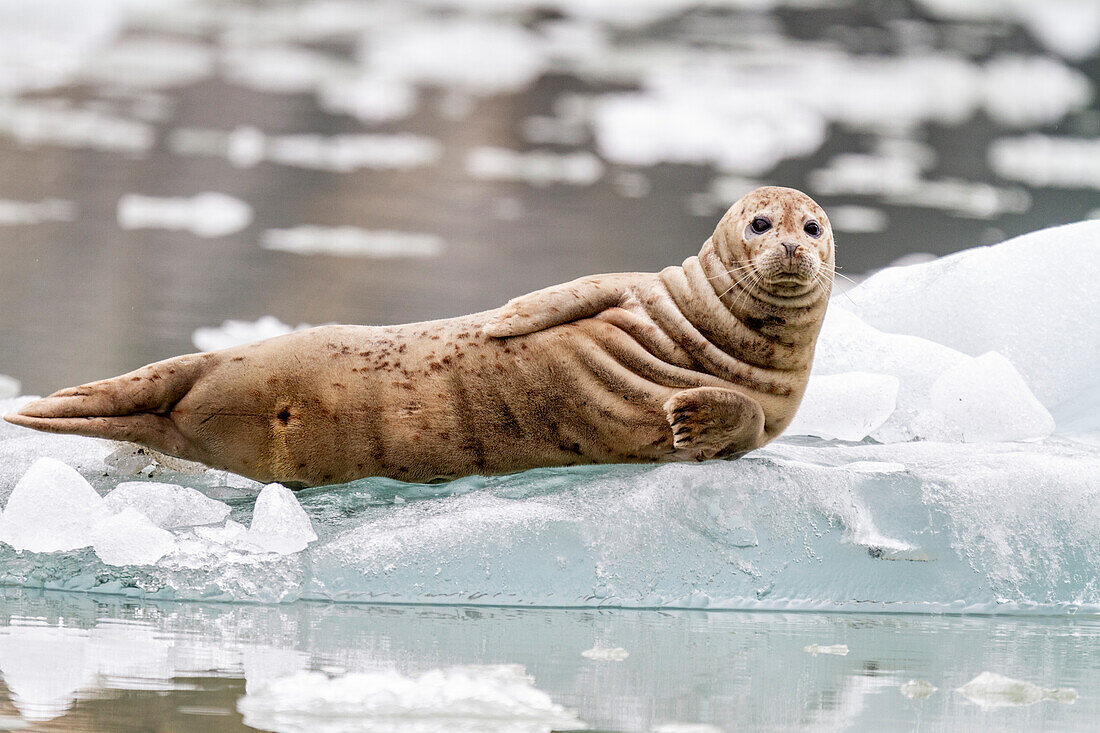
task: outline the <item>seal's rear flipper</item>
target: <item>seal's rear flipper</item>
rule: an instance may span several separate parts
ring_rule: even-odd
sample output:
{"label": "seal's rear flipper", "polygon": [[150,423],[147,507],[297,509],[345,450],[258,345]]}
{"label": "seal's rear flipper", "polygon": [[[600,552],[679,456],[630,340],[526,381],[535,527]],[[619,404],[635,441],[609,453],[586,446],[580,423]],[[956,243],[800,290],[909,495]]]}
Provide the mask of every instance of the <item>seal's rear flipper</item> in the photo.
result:
{"label": "seal's rear flipper", "polygon": [[190,460],[202,461],[195,448],[178,429],[170,415],[174,406],[184,397],[205,370],[210,356],[205,354],[179,357],[156,363],[121,376],[59,391],[49,396],[26,404],[17,412],[4,415],[6,422],[46,432],[74,434],[141,443],[163,452]]}

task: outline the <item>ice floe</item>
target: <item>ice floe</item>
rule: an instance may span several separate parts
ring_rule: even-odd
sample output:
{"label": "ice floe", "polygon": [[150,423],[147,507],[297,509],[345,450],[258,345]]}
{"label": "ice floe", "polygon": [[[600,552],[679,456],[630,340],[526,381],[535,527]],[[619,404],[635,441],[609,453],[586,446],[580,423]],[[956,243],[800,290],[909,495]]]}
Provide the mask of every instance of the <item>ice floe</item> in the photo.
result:
{"label": "ice floe", "polygon": [[1100,189],[1100,140],[1094,137],[1086,138],[1056,137],[1039,134],[1031,134],[1022,137],[1002,138],[992,142],[988,152],[989,164],[994,171],[1003,178],[1022,181],[1040,187]]}
{"label": "ice floe", "polygon": [[192,84],[210,76],[214,70],[214,52],[203,43],[157,36],[126,37],[89,58],[81,67],[79,77],[83,81],[101,85],[148,89],[165,89]]}
{"label": "ice floe", "polygon": [[266,315],[255,321],[249,321],[232,319],[225,321],[220,327],[204,327],[196,329],[192,334],[192,342],[197,349],[204,351],[214,351],[287,334],[297,330],[301,330],[311,327],[306,324],[299,324],[296,328],[284,323],[274,316]]}
{"label": "ice floe", "polygon": [[267,135],[256,128],[244,126],[230,131],[196,128],[180,128],[171,133],[168,140],[169,148],[176,154],[190,156],[221,156],[240,167],[251,167],[263,161],[302,168],[346,172],[363,169],[405,170],[434,164],[442,156],[442,145],[437,140],[409,133],[387,134],[366,133],[329,136],[312,134]]}
{"label": "ice floe", "polygon": [[271,229],[264,232],[261,238],[262,245],[266,249],[305,255],[321,254],[385,259],[406,257],[425,258],[438,256],[444,249],[443,238],[434,234],[388,230],[369,230],[351,226],[333,227],[302,225],[289,229]]}
{"label": "ice floe", "polygon": [[155,197],[137,194],[124,194],[118,202],[117,215],[118,225],[124,229],[152,229],[183,230],[204,238],[223,237],[240,231],[252,223],[253,213],[251,206],[237,198],[220,193],[206,192],[190,198],[182,197]]}
{"label": "ice floe", "polygon": [[899,686],[900,693],[909,699],[924,699],[929,697],[937,691],[936,687],[926,680],[910,680]]}
{"label": "ice floe", "polygon": [[59,199],[48,198],[35,202],[28,202],[8,200],[0,200],[0,226],[13,225],[36,224],[46,222],[63,222],[72,221],[75,217],[77,208],[75,202]]}
{"label": "ice floe", "polygon": [[75,107],[69,101],[44,99],[26,100],[0,99],[0,136],[10,137],[18,143],[29,147],[56,146],[131,154],[143,154],[153,147],[155,140],[155,130],[150,124],[89,107]]}
{"label": "ice floe", "polygon": [[19,380],[7,375],[0,374],[0,400],[7,400],[20,394],[21,384]]}
{"label": "ice floe", "polygon": [[985,671],[961,687],[957,691],[972,702],[982,707],[1024,706],[1047,700],[1070,704],[1077,700],[1077,691],[1071,688],[1057,689],[1043,688],[1029,682],[1013,679],[993,672]]}
{"label": "ice floe", "polygon": [[845,656],[849,653],[849,649],[847,645],[843,644],[829,645],[823,645],[815,643],[804,647],[804,651],[815,656],[822,654],[826,655]]}
{"label": "ice floe", "polygon": [[598,646],[581,652],[581,656],[596,661],[623,661],[629,657],[629,652],[621,647],[605,647]]}
{"label": "ice floe", "polygon": [[577,717],[534,686],[534,679],[519,665],[489,665],[439,668],[411,677],[392,671],[351,673],[333,678],[321,672],[304,672],[273,680],[250,691],[237,703],[247,726],[286,733],[309,730],[319,733],[405,731],[479,733],[549,733],[553,730],[571,730],[586,727]]}
{"label": "ice floe", "polygon": [[469,152],[466,161],[467,172],[474,178],[499,181],[519,181],[538,186],[561,184],[584,186],[593,184],[603,176],[604,166],[597,156],[585,151],[558,153],[547,151],[520,152],[496,147],[478,147]]}

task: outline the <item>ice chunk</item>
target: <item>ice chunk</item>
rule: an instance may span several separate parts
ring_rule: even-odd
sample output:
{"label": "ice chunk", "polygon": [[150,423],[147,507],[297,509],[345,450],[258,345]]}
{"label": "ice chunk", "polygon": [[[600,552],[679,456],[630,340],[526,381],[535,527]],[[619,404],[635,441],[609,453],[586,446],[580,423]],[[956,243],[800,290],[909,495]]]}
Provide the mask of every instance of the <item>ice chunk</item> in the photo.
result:
{"label": "ice chunk", "polygon": [[721,729],[715,726],[709,724],[695,723],[667,723],[654,726],[650,729],[650,733],[724,733]]}
{"label": "ice chunk", "polygon": [[1000,177],[1023,181],[1035,186],[1065,188],[1087,188],[1100,189],[1100,139],[1093,137],[1054,137],[1035,133],[1024,136],[997,139],[989,147],[987,156],[990,166]]}
{"label": "ice chunk", "polygon": [[69,466],[52,458],[44,457],[37,460],[17,484],[8,499],[0,525],[0,539],[20,551],[55,552],[72,550],[92,545],[95,525],[109,515],[103,500],[82,476]]}
{"label": "ice chunk", "polygon": [[275,93],[314,92],[328,79],[345,76],[354,70],[353,65],[334,56],[298,46],[278,45],[261,46],[241,45],[231,46],[223,51],[221,60],[226,78],[233,83],[250,88]]}
{"label": "ice chunk", "polygon": [[373,74],[365,74],[350,79],[340,78],[326,80],[319,89],[318,98],[321,107],[330,112],[347,113],[364,122],[385,122],[404,118],[410,115],[416,107],[418,100],[416,89],[411,85],[396,79]]}
{"label": "ice chunk", "polygon": [[292,491],[278,484],[269,484],[263,488],[257,498],[248,535],[249,541],[263,549],[281,554],[289,554],[301,551],[311,542],[317,539],[308,516],[294,495]]}
{"label": "ice chunk", "polygon": [[393,671],[357,673],[331,678],[320,672],[303,672],[266,683],[239,700],[238,709],[248,726],[268,730],[325,733],[394,730],[449,730],[485,733],[548,733],[552,730],[570,730],[586,727],[576,716],[533,685],[533,680],[519,665],[489,665],[434,669],[412,678]]}
{"label": "ice chunk", "polygon": [[71,148],[99,150],[133,154],[145,153],[151,149],[155,141],[155,130],[152,125],[89,108],[74,108],[70,103],[54,104],[49,100],[17,101],[0,99],[0,135],[9,136],[21,144],[29,146],[53,145]]}
{"label": "ice chunk", "polygon": [[442,252],[444,245],[442,238],[435,234],[386,230],[367,230],[351,226],[331,227],[303,225],[290,229],[271,229],[264,232],[261,239],[263,247],[270,250],[290,252],[303,255],[322,254],[388,259],[399,257],[436,257]]}
{"label": "ice chunk", "polygon": [[845,644],[827,645],[822,645],[815,643],[804,647],[804,651],[815,656],[821,654],[842,656],[846,656],[849,652],[849,648]]}
{"label": "ice chunk", "polygon": [[[845,299],[839,296],[831,302],[817,343],[810,385],[795,418],[795,423],[787,432],[799,429],[802,412],[807,409],[810,415],[834,408],[840,416],[860,417],[840,404],[834,404],[843,394],[818,391],[820,377],[862,372],[895,377],[897,381],[895,409],[877,426],[870,430],[871,437],[882,442],[898,442],[916,439],[958,439],[957,429],[947,424],[946,418],[931,408],[930,390],[933,383],[946,369],[967,362],[967,355],[923,338],[885,333],[869,326],[844,307]],[[856,403],[886,411],[886,401],[872,402],[868,396],[856,395]],[[879,396],[885,398],[889,394],[885,392]],[[848,384],[854,389],[859,384]],[[887,384],[880,380],[880,387]]]}
{"label": "ice chunk", "polygon": [[[986,87],[984,105],[989,115],[1003,125],[1020,127],[1041,126],[1058,122],[1070,109],[1079,109],[1087,105],[1092,96],[1090,79],[1079,71],[1048,57],[1031,57],[1015,55],[1005,55],[993,59],[986,66]],[[1024,97],[1017,93],[1022,86],[1032,91]],[[1053,15],[1049,10],[1041,15]]]}
{"label": "ice chunk", "polygon": [[985,671],[961,687],[957,691],[972,702],[982,707],[1024,706],[1047,700],[1072,704],[1077,699],[1077,691],[1071,688],[1057,689],[1042,688],[1029,682],[1014,679],[992,672]]}
{"label": "ice chunk", "polygon": [[909,699],[924,699],[932,695],[938,689],[929,682],[925,680],[910,680],[900,686],[900,693]]}
{"label": "ice chunk", "polygon": [[581,652],[581,656],[590,659],[600,661],[623,661],[629,657],[629,652],[621,647],[602,647],[598,646]]}
{"label": "ice chunk", "polygon": [[139,511],[155,525],[163,529],[212,524],[223,522],[229,514],[230,506],[210,498],[193,488],[172,484],[152,482],[128,482],[120,484],[104,498],[106,508],[117,513],[129,508]]}
{"label": "ice chunk", "polygon": [[825,376],[811,376],[805,395],[793,421],[785,432],[789,435],[806,435],[850,441],[859,441],[883,425],[896,409],[900,380],[892,375],[861,372],[848,372]]}
{"label": "ice chunk", "polygon": [[92,532],[93,546],[95,553],[105,564],[117,566],[134,565],[152,565],[174,549],[176,543],[172,533],[158,527],[141,512],[131,507],[126,507],[120,512],[102,519],[97,523]]}
{"label": "ice chunk", "polygon": [[6,400],[18,396],[21,389],[21,383],[14,378],[6,375],[0,374],[0,400]]}
{"label": "ice chunk", "polygon": [[219,327],[204,327],[196,329],[192,334],[192,342],[196,348],[205,351],[220,350],[305,329],[311,327],[306,324],[300,324],[295,328],[283,323],[276,316],[266,315],[254,322],[230,319],[226,321]]}
{"label": "ice chunk", "polygon": [[542,40],[519,24],[499,20],[489,21],[457,18],[389,26],[382,32],[367,35],[362,51],[366,66],[377,73],[397,79],[480,95],[519,91],[535,80],[548,65]]}
{"label": "ice chunk", "polygon": [[81,80],[102,85],[149,89],[165,89],[195,83],[211,75],[214,67],[214,55],[211,49],[204,44],[160,37],[149,36],[145,37],[133,37],[117,42],[105,51],[91,57],[80,70]]}
{"label": "ice chunk", "polygon": [[1100,351],[1100,301],[1095,296],[1095,283],[1100,280],[1100,221],[1088,221],[1034,232],[993,246],[967,250],[921,265],[883,270],[848,292],[844,303],[869,325],[890,333],[907,334],[932,340],[972,356],[997,350],[1019,370],[1028,386],[1057,421],[1061,405],[1069,406],[1096,388],[1096,356]]}
{"label": "ice chunk", "polygon": [[932,385],[930,392],[933,407],[960,429],[964,440],[968,442],[981,442],[1031,440],[1045,437],[1053,432],[1055,424],[1050,414],[1029,390],[1023,379],[1009,361],[995,351],[983,355],[945,370]]}
{"label": "ice chunk", "polygon": [[197,236],[207,238],[220,237],[235,233],[245,228],[251,223],[253,216],[252,208],[245,202],[225,194],[206,192],[191,198],[160,198],[128,193],[119,200],[117,214],[118,224],[124,229],[142,229],[147,228],[189,231]]}
{"label": "ice chunk", "polygon": [[834,231],[846,233],[876,233],[885,231],[889,223],[889,218],[886,212],[880,209],[866,206],[847,205],[830,207],[829,219]]}
{"label": "ice chunk", "polygon": [[35,224],[45,222],[61,222],[72,221],[75,217],[77,208],[74,202],[66,200],[48,198],[35,202],[28,202],[9,200],[0,200],[0,225]]}
{"label": "ice chunk", "polygon": [[581,186],[589,186],[603,177],[604,167],[599,158],[585,151],[558,154],[554,152],[541,150],[521,152],[495,147],[477,147],[467,155],[466,167],[469,174],[477,179],[500,181],[519,181],[542,187],[554,183]]}

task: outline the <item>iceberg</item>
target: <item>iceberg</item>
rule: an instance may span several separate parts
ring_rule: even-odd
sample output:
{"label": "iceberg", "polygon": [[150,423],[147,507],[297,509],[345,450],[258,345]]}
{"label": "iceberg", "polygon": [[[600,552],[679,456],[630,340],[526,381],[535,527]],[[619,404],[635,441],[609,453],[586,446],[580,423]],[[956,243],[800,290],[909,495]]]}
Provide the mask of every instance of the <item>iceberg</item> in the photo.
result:
{"label": "iceberg", "polygon": [[[482,605],[846,610],[933,613],[1059,614],[1100,611],[1095,561],[1100,551],[1100,393],[1095,384],[1095,356],[1100,345],[1098,301],[1056,265],[1023,264],[1022,251],[1030,247],[1057,259],[1064,243],[1078,254],[1100,245],[1100,222],[1073,225],[928,262],[881,271],[830,305],[803,410],[789,434],[737,461],[559,468],[422,486],[375,478],[294,493],[278,485],[261,488],[222,471],[170,472],[169,485],[134,484],[104,463],[117,444],[0,428],[0,497],[11,491],[0,538],[0,584],[177,599],[285,602],[300,599]],[[87,516],[101,511],[104,519],[139,524],[166,549],[158,558],[116,566],[88,540]],[[61,518],[73,518],[77,539],[60,541]]]}

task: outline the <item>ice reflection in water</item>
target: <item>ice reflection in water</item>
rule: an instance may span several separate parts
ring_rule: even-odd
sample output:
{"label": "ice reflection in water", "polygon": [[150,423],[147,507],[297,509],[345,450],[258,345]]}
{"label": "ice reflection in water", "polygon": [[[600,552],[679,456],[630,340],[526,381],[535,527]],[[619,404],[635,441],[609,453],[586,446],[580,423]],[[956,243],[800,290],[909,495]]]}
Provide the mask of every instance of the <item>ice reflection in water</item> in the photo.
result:
{"label": "ice reflection in water", "polygon": [[[716,726],[720,730],[778,729],[815,731],[950,725],[955,728],[1086,730],[1100,712],[1098,688],[1100,621],[1093,617],[1068,620],[720,612],[669,612],[331,605],[300,603],[277,606],[186,603],[140,603],[75,595],[10,591],[0,601],[0,672],[3,676],[0,714],[49,723],[49,730],[114,729],[139,714],[147,727],[170,723],[182,728],[242,730],[244,722],[270,731],[339,730],[341,716],[353,716],[360,730],[551,730],[582,724],[607,731],[689,730],[687,724]],[[963,687],[984,670],[994,670],[1016,686],[1067,702],[1065,687],[1080,693],[1074,705],[1060,705],[1047,699],[1014,709],[984,708],[955,692],[924,694],[930,685],[948,691]],[[581,654],[612,639],[631,654],[612,664]],[[847,656],[806,654],[810,644],[850,647]]]}

